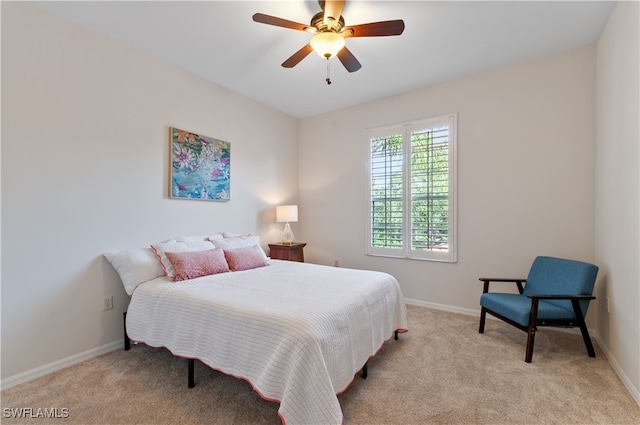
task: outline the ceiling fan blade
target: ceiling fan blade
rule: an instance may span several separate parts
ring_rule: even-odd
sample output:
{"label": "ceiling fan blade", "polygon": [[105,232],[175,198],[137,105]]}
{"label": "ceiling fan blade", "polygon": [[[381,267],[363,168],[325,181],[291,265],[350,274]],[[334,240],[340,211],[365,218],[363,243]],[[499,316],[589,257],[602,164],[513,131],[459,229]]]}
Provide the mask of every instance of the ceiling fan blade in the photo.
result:
{"label": "ceiling fan blade", "polygon": [[281,27],[302,31],[305,31],[309,29],[309,26],[303,24],[272,16],[259,13],[253,14],[253,21],[260,23]]}
{"label": "ceiling fan blade", "polygon": [[307,44],[282,63],[281,65],[286,68],[292,68],[305,58],[313,50],[310,44]]}
{"label": "ceiling fan blade", "polygon": [[345,0],[324,0],[324,16],[323,20],[324,24],[331,28],[334,26],[334,23],[338,23],[343,9],[345,4]]}
{"label": "ceiling fan blade", "polygon": [[342,31],[343,37],[363,37],[386,36],[393,36],[402,34],[405,27],[403,20],[391,20],[389,21],[383,21],[345,27]]}
{"label": "ceiling fan blade", "polygon": [[358,60],[355,57],[350,50],[349,51],[345,45],[337,54],[337,57],[347,70],[349,73],[359,70],[362,66]]}

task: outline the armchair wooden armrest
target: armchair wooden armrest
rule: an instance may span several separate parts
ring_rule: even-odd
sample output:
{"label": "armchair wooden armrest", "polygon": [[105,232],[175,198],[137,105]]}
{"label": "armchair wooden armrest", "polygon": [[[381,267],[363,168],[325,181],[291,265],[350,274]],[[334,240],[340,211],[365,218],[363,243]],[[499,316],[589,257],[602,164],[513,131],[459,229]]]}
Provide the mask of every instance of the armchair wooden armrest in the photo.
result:
{"label": "armchair wooden armrest", "polygon": [[521,295],[523,292],[523,284],[527,280],[524,278],[480,278],[478,279],[484,283],[483,293],[489,292],[489,286],[490,282],[510,282],[516,284],[519,292]]}
{"label": "armchair wooden armrest", "polygon": [[595,296],[587,295],[556,295],[534,294],[528,294],[527,296],[530,298],[544,299],[555,300],[592,300],[596,298]]}

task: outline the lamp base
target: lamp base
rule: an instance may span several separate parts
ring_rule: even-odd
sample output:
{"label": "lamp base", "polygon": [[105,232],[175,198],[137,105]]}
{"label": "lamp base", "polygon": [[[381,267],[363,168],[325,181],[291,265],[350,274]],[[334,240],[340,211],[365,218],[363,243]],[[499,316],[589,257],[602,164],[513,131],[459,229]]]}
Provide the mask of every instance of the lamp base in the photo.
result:
{"label": "lamp base", "polygon": [[292,244],[294,240],[294,234],[291,229],[290,226],[289,222],[286,222],[285,225],[284,229],[282,233],[282,240],[283,244]]}

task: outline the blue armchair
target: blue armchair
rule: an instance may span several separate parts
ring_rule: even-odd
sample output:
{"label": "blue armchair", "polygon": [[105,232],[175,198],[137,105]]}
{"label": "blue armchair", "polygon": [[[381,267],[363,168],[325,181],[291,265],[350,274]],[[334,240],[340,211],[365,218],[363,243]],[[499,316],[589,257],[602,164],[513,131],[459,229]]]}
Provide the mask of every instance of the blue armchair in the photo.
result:
{"label": "blue armchair", "polygon": [[[584,320],[590,301],[596,298],[592,294],[598,270],[597,266],[588,263],[552,257],[538,256],[534,261],[526,279],[479,278],[485,284],[480,300],[481,310],[479,332],[484,333],[486,314],[488,313],[528,333],[525,357],[525,362],[530,363],[532,359],[535,333],[538,326],[579,327],[589,356],[595,358],[595,352]],[[508,293],[489,293],[489,282],[512,282],[516,284],[520,294]]]}

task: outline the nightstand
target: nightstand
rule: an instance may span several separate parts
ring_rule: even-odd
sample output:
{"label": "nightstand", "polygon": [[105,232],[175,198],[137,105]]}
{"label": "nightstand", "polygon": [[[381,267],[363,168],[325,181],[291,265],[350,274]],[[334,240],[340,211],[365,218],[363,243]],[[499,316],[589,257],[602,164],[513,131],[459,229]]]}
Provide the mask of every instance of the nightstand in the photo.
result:
{"label": "nightstand", "polygon": [[307,244],[305,243],[294,242],[290,244],[286,243],[281,243],[269,244],[270,252],[270,257],[273,259],[293,261],[304,262],[304,258],[303,249]]}

